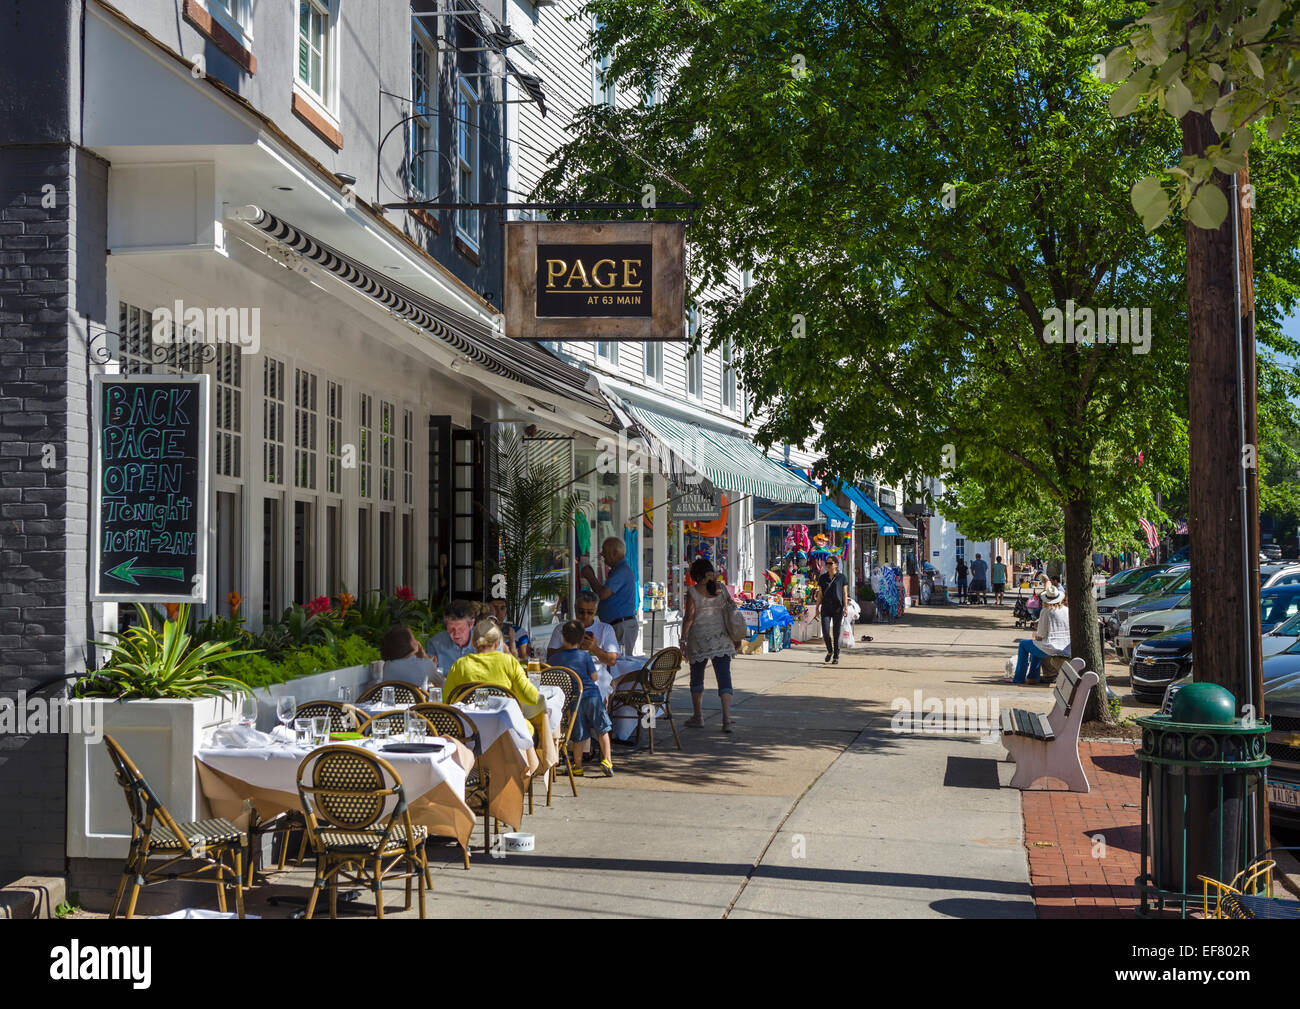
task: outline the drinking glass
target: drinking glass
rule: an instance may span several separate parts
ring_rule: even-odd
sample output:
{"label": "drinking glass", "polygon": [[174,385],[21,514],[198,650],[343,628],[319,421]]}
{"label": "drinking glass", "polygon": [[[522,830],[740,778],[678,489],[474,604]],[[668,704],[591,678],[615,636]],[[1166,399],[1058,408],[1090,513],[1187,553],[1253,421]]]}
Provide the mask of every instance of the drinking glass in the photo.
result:
{"label": "drinking glass", "polygon": [[246,694],[241,699],[238,720],[240,725],[248,727],[254,726],[257,720],[259,704],[254,694]]}
{"label": "drinking glass", "polygon": [[283,726],[288,727],[293,723],[296,710],[296,702],[294,696],[284,696],[277,699],[276,712],[278,720]]}
{"label": "drinking glass", "polygon": [[312,741],[312,723],[310,718],[296,718],[293,723],[295,732],[295,745],[300,746],[310,746]]}
{"label": "drinking glass", "polygon": [[405,728],[406,740],[409,742],[423,742],[425,734],[425,722],[421,716],[411,711],[407,711],[405,721]]}
{"label": "drinking glass", "polygon": [[535,687],[540,687],[541,683],[541,673],[528,673],[528,681]]}
{"label": "drinking glass", "polygon": [[312,729],[313,745],[318,746],[326,745],[329,741],[329,731],[330,721],[329,716],[314,716],[311,720]]}
{"label": "drinking glass", "polygon": [[395,688],[391,686],[386,686],[381,689],[381,703],[386,709],[390,709],[396,704],[395,693]]}
{"label": "drinking glass", "polygon": [[443,699],[443,693],[442,688],[434,686],[428,692],[429,701],[433,703],[442,703]]}
{"label": "drinking glass", "polygon": [[421,689],[426,697],[426,698],[430,697],[433,687],[433,683],[430,679],[426,678],[421,685]]}
{"label": "drinking glass", "polygon": [[340,686],[338,689],[338,701],[345,703],[351,703],[351,688],[347,686]]}
{"label": "drinking glass", "polygon": [[390,725],[388,720],[384,718],[378,718],[371,723],[370,734],[372,739],[379,743],[386,741],[390,734]]}

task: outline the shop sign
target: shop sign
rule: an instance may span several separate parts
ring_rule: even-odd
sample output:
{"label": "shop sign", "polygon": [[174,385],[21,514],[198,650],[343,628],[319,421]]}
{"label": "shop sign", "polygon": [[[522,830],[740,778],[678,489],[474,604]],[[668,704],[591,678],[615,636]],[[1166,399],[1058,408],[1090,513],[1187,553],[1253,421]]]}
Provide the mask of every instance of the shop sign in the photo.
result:
{"label": "shop sign", "polygon": [[208,376],[97,376],[94,381],[95,484],[93,597],[99,601],[206,602]]}
{"label": "shop sign", "polygon": [[799,524],[812,525],[822,521],[816,505],[808,503],[793,503],[777,501],[756,496],[751,499],[754,522],[770,522],[788,524]]}
{"label": "shop sign", "polygon": [[673,520],[691,522],[716,520],[720,518],[722,506],[720,492],[707,481],[702,481],[694,484],[675,481],[671,482],[672,494],[670,513]]}
{"label": "shop sign", "polygon": [[684,226],[679,222],[554,222],[520,221],[506,224],[506,283],[505,314],[506,334],[513,338],[533,340],[684,340],[685,313],[683,260]]}

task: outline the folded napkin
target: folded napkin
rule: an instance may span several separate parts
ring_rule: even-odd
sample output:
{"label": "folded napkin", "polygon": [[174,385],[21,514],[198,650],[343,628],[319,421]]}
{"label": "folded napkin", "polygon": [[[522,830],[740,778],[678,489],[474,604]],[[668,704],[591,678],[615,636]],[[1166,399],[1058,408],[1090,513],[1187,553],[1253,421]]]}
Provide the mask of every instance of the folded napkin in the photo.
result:
{"label": "folded napkin", "polygon": [[215,747],[246,749],[265,747],[272,745],[274,737],[270,734],[261,732],[249,726],[235,725],[228,725],[217,728],[212,734],[211,745]]}
{"label": "folded napkin", "polygon": [[287,726],[283,725],[276,725],[271,731],[270,736],[274,741],[291,743],[295,741],[295,732]]}

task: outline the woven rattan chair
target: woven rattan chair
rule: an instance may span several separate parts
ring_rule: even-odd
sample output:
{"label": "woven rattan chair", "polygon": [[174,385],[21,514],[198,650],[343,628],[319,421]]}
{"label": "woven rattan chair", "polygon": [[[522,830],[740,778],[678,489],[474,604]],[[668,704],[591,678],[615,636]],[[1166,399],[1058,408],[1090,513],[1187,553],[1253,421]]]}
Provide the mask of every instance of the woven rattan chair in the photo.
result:
{"label": "woven rattan chair", "polygon": [[[115,775],[124,792],[132,823],[132,832],[128,855],[110,913],[110,918],[116,917],[128,884],[131,888],[125,918],[133,916],[141,887],[174,879],[212,882],[217,885],[219,911],[227,911],[225,886],[234,884],[237,915],[243,919],[242,859],[244,838],[239,828],[226,819],[177,822],[158,798],[124,750],[112,736],[104,735],[104,741],[115,769]],[[199,867],[183,871],[174,870],[177,863],[191,860],[204,863]],[[150,869],[147,862],[154,858],[166,858],[165,862]],[[225,856],[231,856],[231,865],[224,863]]]}
{"label": "woven rattan chair", "polygon": [[[311,846],[316,858],[315,878],[305,917],[311,919],[321,890],[330,885],[330,918],[337,917],[338,879],[369,886],[374,894],[377,918],[384,918],[382,883],[387,878],[405,879],[405,909],[411,908],[411,883],[417,882],[420,918],[426,914],[425,886],[428,869],[424,846],[428,828],[412,825],[401,777],[393,766],[379,756],[354,746],[334,745],[315,750],[299,764],[297,780]],[[390,797],[396,803],[386,816],[384,808]]]}
{"label": "woven rattan chair", "polygon": [[[542,685],[559,686],[564,692],[565,697],[558,739],[559,757],[568,775],[574,797],[578,795],[575,777],[573,773],[570,746],[571,735],[575,724],[578,706],[583,690],[583,685],[578,674],[568,667],[556,666],[548,666],[541,671],[541,681]],[[547,782],[546,806],[551,805],[554,774]]]}
{"label": "woven rattan chair", "polygon": [[356,703],[361,704],[381,701],[383,687],[390,687],[394,688],[395,697],[394,704],[413,704],[426,702],[428,698],[421,688],[409,682],[400,680],[384,680],[372,685],[363,691],[358,698]]}
{"label": "woven rattan chair", "polygon": [[382,721],[388,724],[389,735],[397,735],[405,732],[406,716],[407,709],[372,713],[360,730],[363,735],[370,736],[376,722]]}
{"label": "woven rattan chair", "polygon": [[458,685],[451,696],[447,698],[447,703],[451,704],[460,703],[468,703],[478,696],[498,696],[517,700],[514,694],[508,689],[492,684],[470,682]]}
{"label": "woven rattan chair", "polygon": [[314,700],[299,704],[295,713],[295,719],[325,716],[330,718],[329,729],[330,733],[359,731],[370,716],[352,704],[331,700]]}
{"label": "woven rattan chair", "polygon": [[[643,709],[653,713],[655,707],[662,707],[673,734],[678,750],[682,750],[670,707],[671,693],[682,662],[682,654],[679,648],[670,647],[658,651],[640,671],[635,685],[631,688],[612,693],[608,701],[608,709],[611,713],[624,704],[633,706],[637,713],[636,734],[632,742],[634,746],[638,743],[643,720],[642,715]],[[654,730],[655,718],[651,715],[648,726],[649,752],[654,753]]]}
{"label": "woven rattan chair", "polygon": [[[485,853],[490,851],[491,840],[489,833],[489,774],[481,764],[482,751],[480,737],[475,725],[461,710],[446,704],[429,702],[416,705],[409,709],[423,716],[431,726],[434,733],[461,741],[471,750],[475,763],[467,777],[465,788],[465,801],[472,809],[476,805],[480,806],[483,818]],[[468,846],[461,845],[465,870],[470,868],[470,856]]]}

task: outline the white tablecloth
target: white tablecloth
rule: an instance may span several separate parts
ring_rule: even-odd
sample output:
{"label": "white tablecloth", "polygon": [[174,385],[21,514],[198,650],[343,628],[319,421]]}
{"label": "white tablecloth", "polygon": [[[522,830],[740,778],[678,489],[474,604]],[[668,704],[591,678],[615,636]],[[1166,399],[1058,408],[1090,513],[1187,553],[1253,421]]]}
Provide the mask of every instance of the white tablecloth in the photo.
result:
{"label": "white tablecloth", "polygon": [[532,730],[518,703],[509,697],[486,696],[479,699],[475,706],[459,703],[455,705],[473,722],[479,734],[481,750],[486,753],[502,734],[509,733],[521,752],[526,753],[533,748]]}
{"label": "white tablecloth", "polygon": [[[241,780],[257,788],[297,794],[298,766],[312,752],[312,748],[289,744],[265,748],[245,749],[217,747],[198,749],[197,759],[219,772]],[[368,745],[364,747],[390,763],[401,776],[407,800],[412,801],[444,783],[449,784],[457,796],[463,800],[468,769],[463,767],[454,759],[458,751],[448,743],[440,753],[408,753],[384,752],[377,747]],[[358,741],[330,745],[361,745]],[[391,801],[384,813],[391,811]]]}
{"label": "white tablecloth", "polygon": [[642,669],[649,660],[649,656],[630,656],[618,659],[611,669],[603,673],[598,673],[597,684],[601,692],[602,700],[607,700],[613,689],[613,681],[629,673],[634,673]]}

